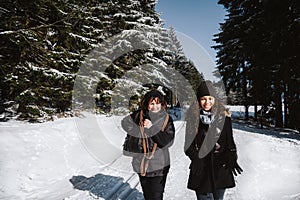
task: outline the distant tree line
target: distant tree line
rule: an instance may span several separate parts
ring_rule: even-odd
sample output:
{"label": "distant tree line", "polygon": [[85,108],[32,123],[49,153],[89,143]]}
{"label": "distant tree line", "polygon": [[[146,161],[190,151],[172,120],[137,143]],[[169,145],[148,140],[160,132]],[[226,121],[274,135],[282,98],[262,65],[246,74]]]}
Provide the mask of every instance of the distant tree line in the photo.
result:
{"label": "distant tree line", "polygon": [[[300,42],[299,26],[300,20],[300,1],[296,0],[237,0],[233,1],[227,0],[219,0],[219,4],[223,5],[227,12],[227,16],[224,22],[220,24],[220,33],[216,34],[214,40],[219,44],[213,47],[217,50],[217,67],[226,86],[229,100],[233,104],[241,104],[245,106],[247,111],[250,105],[256,105],[255,119],[259,118],[259,113],[256,106],[261,105],[263,107],[262,111],[270,107],[274,108],[275,127],[288,127],[300,129],[300,79],[299,54],[300,50],[299,46]],[[246,119],[248,119],[248,112],[246,112]]]}

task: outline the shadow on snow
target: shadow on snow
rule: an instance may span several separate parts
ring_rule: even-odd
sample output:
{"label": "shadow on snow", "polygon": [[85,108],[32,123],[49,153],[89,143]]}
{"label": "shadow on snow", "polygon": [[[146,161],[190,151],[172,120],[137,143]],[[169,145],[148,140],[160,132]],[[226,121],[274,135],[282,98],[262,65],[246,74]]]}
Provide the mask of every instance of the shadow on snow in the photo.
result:
{"label": "shadow on snow", "polygon": [[80,190],[87,191],[91,194],[90,195],[98,198],[100,197],[106,200],[113,200],[118,199],[123,200],[127,199],[132,200],[140,200],[144,199],[143,194],[136,189],[132,189],[128,183],[124,182],[124,179],[121,177],[117,177],[108,175],[100,174],[96,174],[95,176],[91,177],[86,177],[81,175],[75,176],[73,176],[70,180],[70,181],[73,185],[74,188]]}
{"label": "shadow on snow", "polygon": [[262,134],[279,138],[283,138],[292,139],[300,141],[300,135],[297,131],[289,129],[281,128],[263,128],[263,129],[256,125],[245,123],[247,122],[243,122],[235,120],[234,119],[233,128],[236,129],[242,130],[244,131],[251,132],[255,133]]}

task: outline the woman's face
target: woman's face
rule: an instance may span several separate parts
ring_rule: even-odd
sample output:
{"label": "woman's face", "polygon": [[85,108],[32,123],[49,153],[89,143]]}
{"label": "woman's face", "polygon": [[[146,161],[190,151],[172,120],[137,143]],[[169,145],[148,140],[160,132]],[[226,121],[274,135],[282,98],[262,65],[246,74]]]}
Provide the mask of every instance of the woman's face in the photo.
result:
{"label": "woman's face", "polygon": [[157,100],[153,99],[153,100],[149,102],[148,109],[150,111],[155,112],[159,112],[160,111],[162,106],[161,103],[160,104]]}
{"label": "woman's face", "polygon": [[210,111],[212,107],[215,103],[215,98],[211,96],[204,96],[202,97],[201,97],[199,101],[200,101],[200,104],[201,108],[205,110],[206,111]]}

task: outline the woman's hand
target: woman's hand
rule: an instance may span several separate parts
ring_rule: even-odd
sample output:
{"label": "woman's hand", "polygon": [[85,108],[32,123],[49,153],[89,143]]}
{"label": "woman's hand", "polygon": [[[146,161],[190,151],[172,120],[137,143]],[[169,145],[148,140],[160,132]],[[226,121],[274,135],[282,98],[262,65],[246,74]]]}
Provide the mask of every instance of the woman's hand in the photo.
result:
{"label": "woman's hand", "polygon": [[149,128],[147,129],[151,128],[152,124],[152,123],[149,119],[145,119],[143,124],[145,128]]}

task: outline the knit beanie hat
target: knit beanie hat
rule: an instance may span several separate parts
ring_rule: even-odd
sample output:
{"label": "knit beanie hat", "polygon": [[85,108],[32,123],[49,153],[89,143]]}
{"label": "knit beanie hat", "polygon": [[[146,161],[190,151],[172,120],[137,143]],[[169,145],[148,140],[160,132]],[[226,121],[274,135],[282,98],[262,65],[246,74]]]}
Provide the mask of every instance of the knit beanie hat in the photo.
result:
{"label": "knit beanie hat", "polygon": [[217,95],[214,87],[211,81],[202,81],[200,85],[197,90],[197,99],[199,100],[201,97],[206,96],[211,96],[217,98]]}

